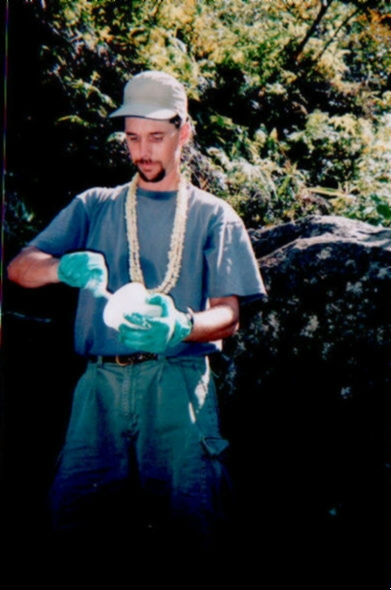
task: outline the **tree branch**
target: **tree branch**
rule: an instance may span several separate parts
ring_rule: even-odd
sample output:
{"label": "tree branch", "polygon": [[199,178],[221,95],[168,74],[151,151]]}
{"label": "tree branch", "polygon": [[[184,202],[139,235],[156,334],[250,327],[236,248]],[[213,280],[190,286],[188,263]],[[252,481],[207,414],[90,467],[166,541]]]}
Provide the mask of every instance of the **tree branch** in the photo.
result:
{"label": "tree branch", "polygon": [[291,59],[295,63],[303,51],[305,47],[314,34],[318,28],[320,23],[334,0],[321,0],[321,6],[317,16],[304,38],[299,44],[296,49]]}
{"label": "tree branch", "polygon": [[332,43],[338,35],[342,29],[346,26],[348,22],[360,12],[363,10],[360,6],[355,11],[346,18],[336,30],[334,34],[326,43],[322,50],[320,52],[313,61],[313,66],[317,64],[328,48]]}

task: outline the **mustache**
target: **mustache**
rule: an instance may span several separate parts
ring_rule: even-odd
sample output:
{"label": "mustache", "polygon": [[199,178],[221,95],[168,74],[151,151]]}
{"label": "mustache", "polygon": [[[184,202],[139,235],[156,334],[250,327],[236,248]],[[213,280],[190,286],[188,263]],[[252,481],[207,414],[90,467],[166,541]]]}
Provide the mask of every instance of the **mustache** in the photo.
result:
{"label": "mustache", "polygon": [[135,161],[134,162],[134,163],[136,166],[140,164],[150,164],[155,163],[152,159],[148,158],[142,158]]}

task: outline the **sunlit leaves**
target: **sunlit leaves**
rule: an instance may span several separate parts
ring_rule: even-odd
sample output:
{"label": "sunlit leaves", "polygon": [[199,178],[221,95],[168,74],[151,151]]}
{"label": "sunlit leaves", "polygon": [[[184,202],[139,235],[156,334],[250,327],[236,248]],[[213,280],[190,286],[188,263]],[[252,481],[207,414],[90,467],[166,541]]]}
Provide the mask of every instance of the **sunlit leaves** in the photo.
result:
{"label": "sunlit leaves", "polygon": [[48,33],[41,50],[42,70],[45,83],[53,88],[63,99],[53,122],[58,129],[69,128],[69,144],[64,149],[88,160],[91,151],[113,170],[126,157],[123,144],[106,117],[121,102],[123,85],[131,75],[145,69],[162,69],[180,78],[187,88],[196,135],[193,145],[188,148],[186,166],[191,169],[194,181],[233,202],[248,224],[269,224],[296,218],[312,211],[328,213],[333,205],[336,211],[378,223],[383,218],[388,223],[387,199],[391,198],[389,116],[391,109],[391,17],[385,0],[248,0],[54,0],[44,3],[36,1],[37,21]]}

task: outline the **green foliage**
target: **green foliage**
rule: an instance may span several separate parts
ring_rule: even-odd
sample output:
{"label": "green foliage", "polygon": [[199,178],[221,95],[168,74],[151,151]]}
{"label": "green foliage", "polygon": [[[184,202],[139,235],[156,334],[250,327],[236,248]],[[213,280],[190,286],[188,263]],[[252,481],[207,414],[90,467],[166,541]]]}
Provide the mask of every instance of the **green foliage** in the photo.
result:
{"label": "green foliage", "polygon": [[[133,74],[146,69],[162,69],[179,77],[187,87],[195,135],[193,144],[188,148],[184,165],[191,170],[193,181],[231,202],[249,226],[276,224],[312,213],[335,213],[354,217],[378,224],[390,225],[390,135],[391,89],[390,16],[387,2],[327,0],[266,0],[262,2],[234,0],[53,0],[46,2],[33,0],[21,3],[22,9],[33,13],[35,25],[43,32],[39,47],[41,83],[51,101],[51,126],[62,141],[56,148],[65,156],[81,162],[80,168],[111,183],[116,173],[120,182],[128,179],[129,169],[120,129],[106,117],[121,101],[124,83]],[[70,174],[63,187],[64,200],[79,187]],[[95,179],[91,176],[82,180],[88,185]]]}
{"label": "green foliage", "polygon": [[390,197],[383,197],[376,194],[360,195],[360,197],[348,196],[343,195],[337,198],[334,203],[336,213],[350,218],[363,220],[374,225],[379,225],[387,227],[391,227],[391,202]]}
{"label": "green foliage", "polygon": [[332,202],[336,212],[342,215],[363,220],[376,225],[391,227],[391,113],[380,116],[376,128],[368,124],[366,128],[365,145],[361,152],[356,165],[357,171],[351,181],[345,185],[345,194],[339,196]]}
{"label": "green foliage", "polygon": [[[195,175],[199,185],[210,189],[214,194],[228,200],[241,216],[248,227],[256,227],[260,225],[271,225],[296,219],[310,213],[324,213],[328,211],[328,204],[322,199],[310,193],[306,187],[306,178],[302,171],[293,166],[281,151],[273,132],[269,136],[264,129],[260,129],[251,141],[242,131],[236,144],[231,144],[232,150],[227,154],[222,148],[212,147],[207,149],[208,168],[206,174],[201,174]],[[194,170],[194,162],[197,158],[193,152],[193,159],[190,159],[190,164]],[[265,154],[261,158],[260,153]]]}
{"label": "green foliage", "polygon": [[21,245],[32,239],[39,228],[39,224],[37,221],[33,212],[29,210],[24,201],[19,196],[12,192],[7,195],[5,206],[4,223],[3,231],[7,238],[7,246],[11,256],[16,255]]}
{"label": "green foliage", "polygon": [[308,116],[305,126],[302,130],[291,133],[287,139],[290,155],[300,160],[301,165],[310,171],[310,182],[332,187],[338,186],[342,183],[348,182],[357,176],[358,164],[358,159],[360,155],[368,145],[368,136],[371,130],[370,122],[362,118],[358,118],[351,114],[330,117],[327,113],[316,110]]}

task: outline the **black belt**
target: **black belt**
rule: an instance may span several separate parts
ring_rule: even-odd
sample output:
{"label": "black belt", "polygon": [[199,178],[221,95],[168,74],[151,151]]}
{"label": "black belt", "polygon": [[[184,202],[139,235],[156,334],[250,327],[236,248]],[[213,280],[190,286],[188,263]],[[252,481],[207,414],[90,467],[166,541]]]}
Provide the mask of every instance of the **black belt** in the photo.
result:
{"label": "black belt", "polygon": [[120,366],[135,365],[146,361],[158,359],[158,355],[153,353],[140,353],[142,352],[126,355],[104,356],[89,356],[88,360],[92,362],[114,363]]}

